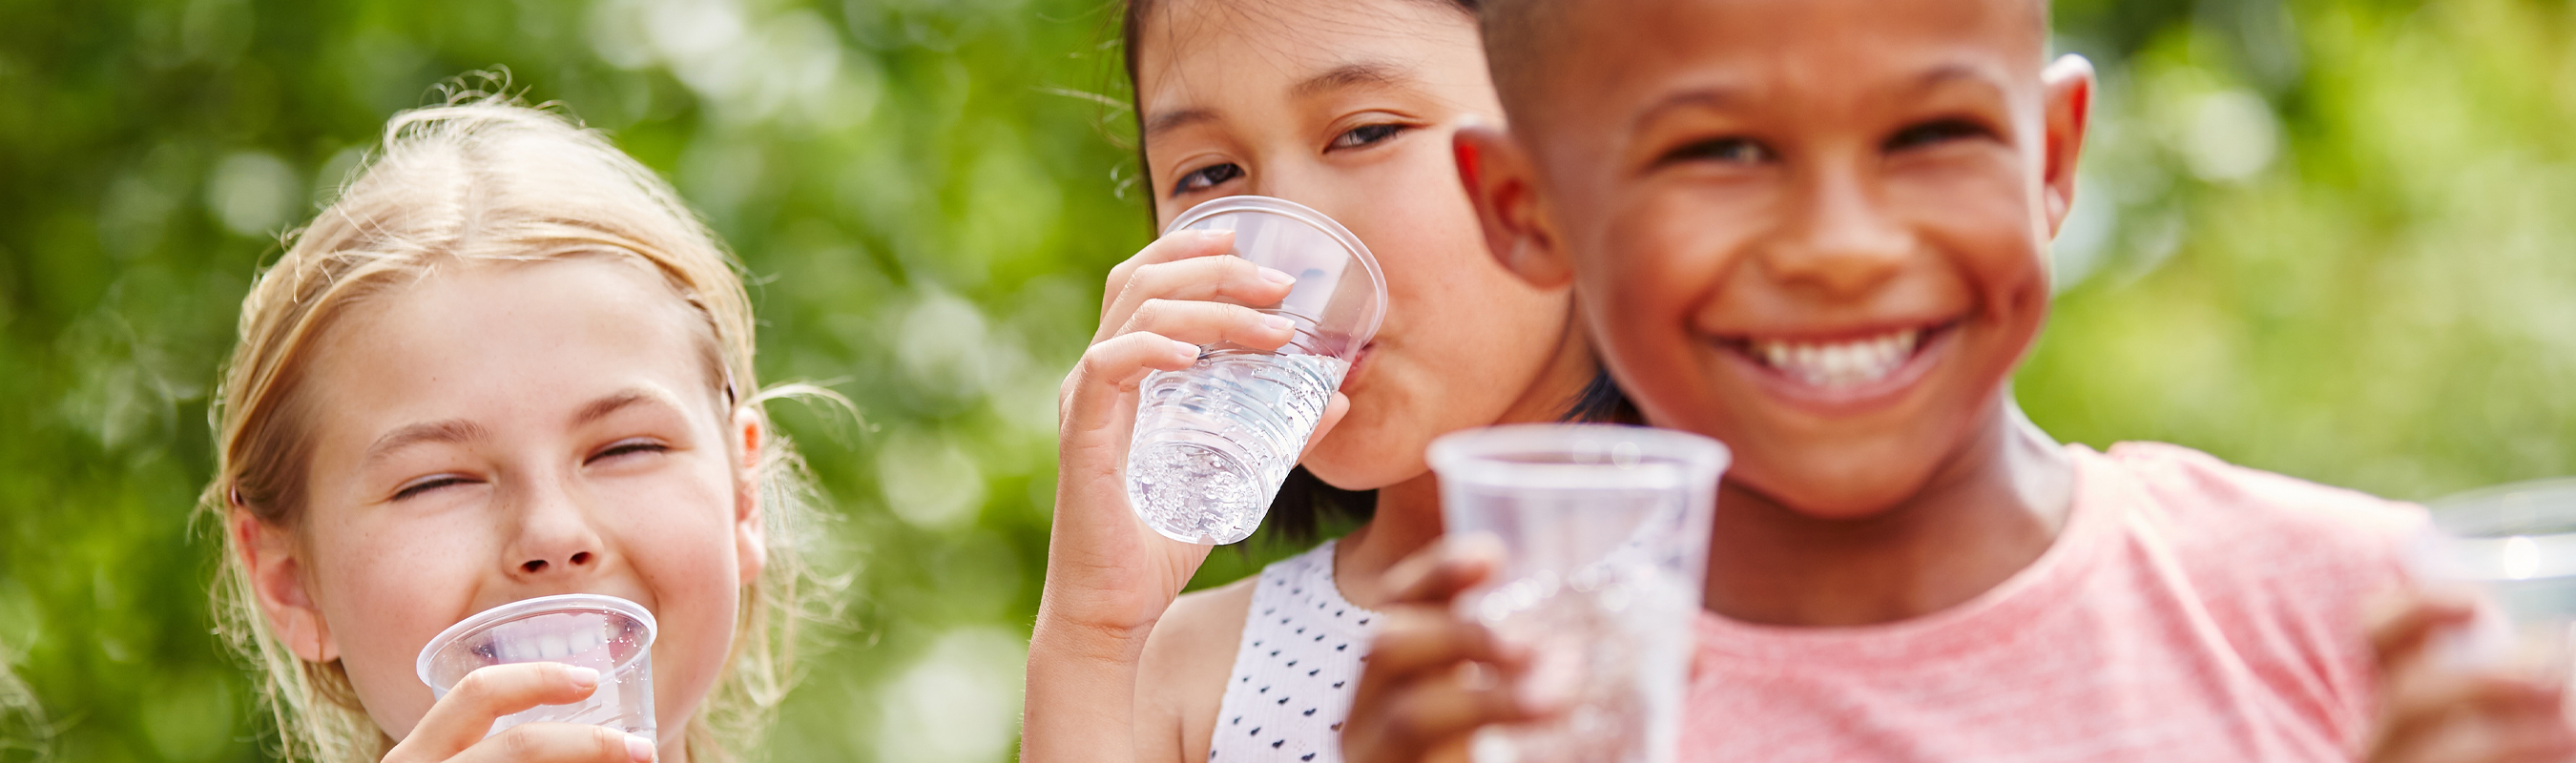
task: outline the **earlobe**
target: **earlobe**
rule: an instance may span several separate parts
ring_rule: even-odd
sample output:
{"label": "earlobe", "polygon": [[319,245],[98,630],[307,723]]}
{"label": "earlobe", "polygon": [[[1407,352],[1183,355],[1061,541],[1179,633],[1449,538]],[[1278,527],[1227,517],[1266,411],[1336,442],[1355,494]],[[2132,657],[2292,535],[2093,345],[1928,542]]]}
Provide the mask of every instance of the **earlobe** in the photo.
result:
{"label": "earlobe", "polygon": [[2076,187],[2076,170],[2089,126],[2089,109],[2096,81],[2092,65],[2080,55],[2068,54],[2051,63],[2042,76],[2045,93],[2046,143],[2042,176],[2050,234],[2055,236],[2072,209]]}
{"label": "earlobe", "polygon": [[303,562],[288,530],[270,525],[244,511],[235,510],[229,518],[252,595],[275,635],[302,661],[325,663],[338,659],[336,644],[327,624],[309,592],[302,569]]}
{"label": "earlobe", "polygon": [[1477,212],[1489,253],[1505,268],[1534,286],[1551,289],[1565,287],[1571,280],[1571,271],[1563,261],[1547,221],[1530,163],[1519,145],[1505,131],[1481,126],[1462,127],[1453,140],[1453,149],[1463,187]]}

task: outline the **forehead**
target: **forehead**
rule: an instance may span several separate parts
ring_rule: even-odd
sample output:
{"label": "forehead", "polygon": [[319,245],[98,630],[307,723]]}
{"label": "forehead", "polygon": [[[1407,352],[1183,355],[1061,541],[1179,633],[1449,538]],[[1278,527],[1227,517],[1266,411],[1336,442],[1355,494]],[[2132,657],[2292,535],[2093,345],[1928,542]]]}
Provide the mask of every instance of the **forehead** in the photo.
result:
{"label": "forehead", "polygon": [[596,395],[601,388],[644,385],[680,390],[696,390],[710,371],[704,369],[705,332],[694,328],[693,312],[655,272],[624,259],[581,258],[538,262],[460,262],[357,304],[325,338],[316,364],[317,392],[336,410],[390,413],[396,418],[436,418],[474,413],[463,409],[509,409],[503,414],[528,414],[566,398]]}
{"label": "forehead", "polygon": [[1481,67],[1481,54],[1472,19],[1452,4],[1438,0],[1163,0],[1149,4],[1138,20],[1134,41],[1139,101],[1150,119],[1155,110],[1204,107],[1217,102],[1277,95],[1316,76],[1356,64],[1377,64],[1382,71],[1424,79],[1438,78],[1432,70],[1452,62]]}
{"label": "forehead", "polygon": [[[1565,103],[1592,95],[1631,101],[1654,99],[1673,87],[1717,87],[1806,96],[1846,94],[1857,98],[1945,71],[1965,71],[2007,87],[2036,90],[2047,42],[2042,0],[1584,0],[1580,2],[1520,1],[1529,9],[1502,23],[1523,27],[1498,35],[1497,68],[1511,71],[1504,79],[1506,101],[1536,112],[1521,119],[1579,110]],[[1587,112],[1621,105],[1595,103]]]}

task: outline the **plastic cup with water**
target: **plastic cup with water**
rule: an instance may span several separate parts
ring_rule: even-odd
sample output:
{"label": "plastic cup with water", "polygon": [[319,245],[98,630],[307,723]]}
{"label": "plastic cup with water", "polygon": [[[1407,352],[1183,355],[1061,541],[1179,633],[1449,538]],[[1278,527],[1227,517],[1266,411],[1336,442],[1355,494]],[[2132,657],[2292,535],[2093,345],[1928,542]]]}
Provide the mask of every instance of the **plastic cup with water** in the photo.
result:
{"label": "plastic cup with water", "polygon": [[1367,248],[1349,231],[1323,214],[1292,202],[1260,196],[1232,196],[1200,204],[1176,219],[1169,230],[1232,230],[1235,235],[1232,254],[1297,278],[1290,292],[1279,304],[1250,306],[1292,319],[1294,339],[1272,352],[1225,343],[1203,346],[1197,363],[1186,370],[1152,373],[1143,382],[1127,470],[1130,504],[1143,522],[1167,537],[1199,544],[1234,543],[1252,534],[1314,432],[1333,393],[1381,324],[1388,299],[1382,273]]}
{"label": "plastic cup with water", "polygon": [[1654,763],[1674,760],[1696,616],[1700,613],[1715,492],[1731,455],[1718,441],[1688,433],[1614,425],[1516,425],[1452,433],[1433,442],[1428,457],[1439,478],[1446,531],[1460,537],[1489,534],[1504,547],[1503,566],[1488,582],[1458,598],[1459,615],[1487,626],[1501,638],[1534,648],[1536,663],[1522,679],[1527,687],[1559,700],[1565,710],[1543,721],[1481,729],[1471,745],[1478,763]]}
{"label": "plastic cup with water", "polygon": [[2417,571],[2431,581],[2472,585],[2483,594],[2482,609],[2469,630],[2448,642],[2449,658],[2473,665],[2518,668],[2576,687],[2576,477],[2502,485],[2431,502],[2435,531],[2419,539],[2414,553]]}
{"label": "plastic cup with water", "polygon": [[417,659],[417,675],[441,699],[470,672],[486,666],[532,662],[555,662],[599,671],[599,685],[589,698],[567,705],[543,705],[497,719],[487,735],[529,722],[557,722],[603,726],[649,740],[656,740],[650,651],[657,629],[654,617],[640,605],[621,598],[586,593],[531,598],[492,608],[451,626],[429,642]]}

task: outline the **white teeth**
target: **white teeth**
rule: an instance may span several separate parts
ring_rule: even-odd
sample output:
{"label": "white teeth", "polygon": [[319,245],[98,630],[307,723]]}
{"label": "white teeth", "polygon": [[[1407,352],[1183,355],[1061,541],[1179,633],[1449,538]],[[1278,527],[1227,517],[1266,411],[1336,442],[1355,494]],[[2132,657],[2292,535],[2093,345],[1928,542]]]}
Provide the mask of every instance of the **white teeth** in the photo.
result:
{"label": "white teeth", "polygon": [[1920,336],[1918,330],[1907,329],[1865,339],[1827,344],[1795,343],[1753,339],[1749,348],[1768,365],[1786,372],[1810,384],[1831,388],[1851,386],[1880,380],[1902,366],[1912,355]]}

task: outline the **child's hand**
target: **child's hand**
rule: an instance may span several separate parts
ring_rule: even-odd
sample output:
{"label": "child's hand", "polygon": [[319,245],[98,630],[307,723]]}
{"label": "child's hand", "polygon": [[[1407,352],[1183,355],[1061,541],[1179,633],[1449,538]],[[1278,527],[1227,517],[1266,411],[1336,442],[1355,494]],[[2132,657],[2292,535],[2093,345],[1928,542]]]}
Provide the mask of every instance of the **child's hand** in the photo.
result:
{"label": "child's hand", "polygon": [[[1139,384],[1152,371],[1185,369],[1196,363],[1200,345],[1227,341],[1258,349],[1276,349],[1292,337],[1287,321],[1242,305],[1273,305],[1286,296],[1294,282],[1287,275],[1226,254],[1232,248],[1232,232],[1181,231],[1158,240],[1112,270],[1106,284],[1100,328],[1078,366],[1065,378],[1059,396],[1060,432],[1057,501],[1039,627],[1076,627],[1137,648],[1209,552],[1209,547],[1167,539],[1137,521],[1129,505],[1123,471],[1132,436]],[[1315,437],[1318,441],[1348,404],[1338,393]]]}
{"label": "child's hand", "polygon": [[2458,595],[2412,594],[2374,619],[2371,636],[2379,664],[2381,709],[2366,758],[2373,763],[2503,763],[2509,761],[2564,761],[2576,756],[2576,733],[2562,711],[2563,688],[2555,682],[2538,681],[2507,669],[2463,667],[2439,652],[2439,636],[2464,628],[2476,617],[2476,602]]}
{"label": "child's hand", "polygon": [[[1060,391],[1058,485],[1044,587],[1028,661],[1021,760],[1134,761],[1134,685],[1147,638],[1212,548],[1169,539],[1148,527],[1132,513],[1123,474],[1133,432],[1139,385],[1152,370],[1182,370],[1196,363],[1200,345],[1227,342],[1262,350],[1277,349],[1293,337],[1288,322],[1243,305],[1274,305],[1287,296],[1294,282],[1287,275],[1230,255],[1233,233],[1184,231],[1163,237],[1111,271],[1106,285],[1100,329]],[[1336,392],[1313,438],[1319,442],[1347,408],[1347,399]]]}
{"label": "child's hand", "polygon": [[484,667],[471,672],[434,705],[402,742],[383,758],[383,763],[648,763],[656,755],[652,741],[599,726],[561,723],[526,723],[486,737],[496,719],[541,705],[574,703],[591,695],[599,685],[598,671],[545,661]]}
{"label": "child's hand", "polygon": [[1542,718],[1554,709],[1530,698],[1520,684],[1534,657],[1527,648],[1502,641],[1482,625],[1457,618],[1451,605],[1456,596],[1493,575],[1502,552],[1487,538],[1445,541],[1416,554],[1387,573],[1398,594],[1383,610],[1382,628],[1368,656],[1341,741],[1347,763],[1467,762],[1469,739],[1478,727]]}

